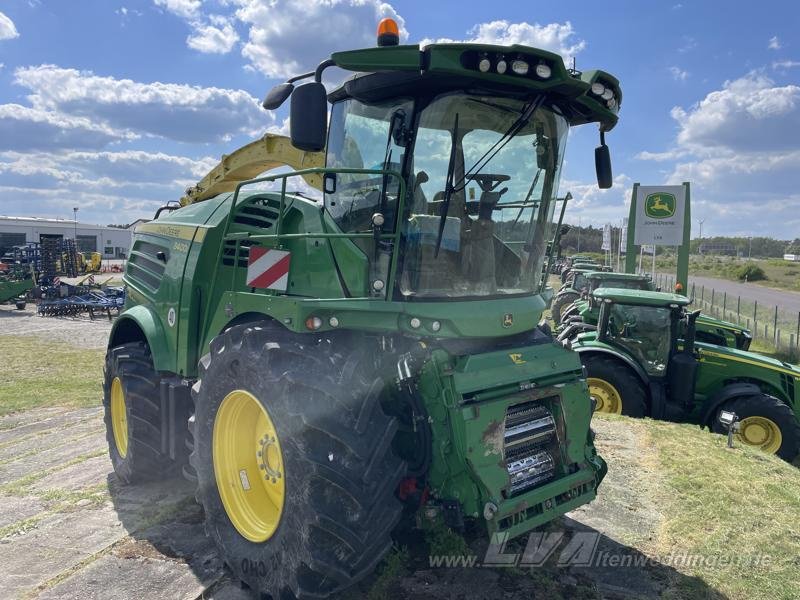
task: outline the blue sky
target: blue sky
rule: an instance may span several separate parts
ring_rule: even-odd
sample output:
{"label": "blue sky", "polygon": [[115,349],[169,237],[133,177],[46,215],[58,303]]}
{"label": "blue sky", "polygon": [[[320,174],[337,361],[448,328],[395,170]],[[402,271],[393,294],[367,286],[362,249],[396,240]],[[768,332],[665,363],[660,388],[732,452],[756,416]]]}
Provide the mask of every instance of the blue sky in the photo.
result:
{"label": "blue sky", "polygon": [[615,188],[600,192],[593,183],[593,148],[597,142],[596,127],[586,125],[571,132],[561,193],[571,190],[576,199],[568,215],[569,221],[596,224],[620,221],[634,181],[649,184],[692,182],[694,226],[704,218],[703,234],[769,235],[786,239],[800,237],[800,1],[764,0],[754,3],[713,0],[581,2],[528,1],[524,2],[329,0],[80,0],[4,0],[0,5],[0,214],[72,217],[72,206],[81,206],[81,220],[121,224],[152,215],[156,208],[204,175],[220,156],[269,131],[285,131],[286,110],[270,114],[258,106],[266,91],[288,74],[308,70],[334,50],[373,45],[375,24],[382,16],[396,16],[408,42],[443,39],[522,43],[558,51],[569,61],[574,55],[578,69],[601,68],[619,77],[624,95],[619,125],[608,137],[615,169]]}

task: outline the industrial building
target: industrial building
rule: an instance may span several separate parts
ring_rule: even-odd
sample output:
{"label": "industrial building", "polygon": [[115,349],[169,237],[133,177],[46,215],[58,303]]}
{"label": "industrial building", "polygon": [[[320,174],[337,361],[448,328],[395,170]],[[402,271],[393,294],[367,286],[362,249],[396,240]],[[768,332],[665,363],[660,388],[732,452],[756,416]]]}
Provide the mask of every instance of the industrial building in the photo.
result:
{"label": "industrial building", "polygon": [[41,242],[43,238],[76,239],[78,250],[82,252],[100,252],[105,259],[127,258],[132,242],[132,229],[90,224],[64,219],[52,219],[33,217],[0,216],[0,257],[10,248],[30,242]]}

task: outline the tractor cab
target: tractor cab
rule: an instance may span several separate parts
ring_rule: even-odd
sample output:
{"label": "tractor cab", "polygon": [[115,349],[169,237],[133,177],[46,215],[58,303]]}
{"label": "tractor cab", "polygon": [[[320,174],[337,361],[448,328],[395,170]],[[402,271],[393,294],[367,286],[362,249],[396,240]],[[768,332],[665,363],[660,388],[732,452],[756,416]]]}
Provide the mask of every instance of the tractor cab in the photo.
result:
{"label": "tractor cab", "polygon": [[588,282],[588,290],[590,294],[596,290],[602,288],[610,288],[654,291],[655,288],[650,277],[645,275],[640,275],[628,273],[620,273],[604,271],[594,271],[586,274],[586,278]]}
{"label": "tractor cab", "polygon": [[651,376],[660,377],[666,376],[671,357],[678,351],[678,342],[679,322],[688,325],[687,315],[684,307],[689,303],[689,299],[683,296],[660,292],[645,292],[615,288],[602,288],[593,294],[600,307],[600,312],[597,333],[598,340],[606,342],[622,350],[636,359],[637,363]]}
{"label": "tractor cab", "polygon": [[601,288],[593,292],[593,301],[599,304],[599,317],[596,331],[593,335],[597,343],[611,354],[630,366],[641,375],[643,381],[649,382],[650,404],[650,415],[656,418],[665,418],[668,409],[675,411],[691,411],[693,407],[697,361],[694,354],[695,323],[700,311],[689,312],[685,309],[690,300],[684,296],[669,293],[616,288]]}

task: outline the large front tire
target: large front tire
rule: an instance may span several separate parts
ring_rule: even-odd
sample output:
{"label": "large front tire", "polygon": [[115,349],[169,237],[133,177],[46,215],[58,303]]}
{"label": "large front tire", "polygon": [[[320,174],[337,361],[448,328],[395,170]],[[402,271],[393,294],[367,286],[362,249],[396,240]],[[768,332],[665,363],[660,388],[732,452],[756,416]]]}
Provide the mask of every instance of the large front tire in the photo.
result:
{"label": "large front tire", "polygon": [[[775,397],[763,393],[737,398],[726,403],[719,409],[735,413],[739,419],[739,430],[734,437],[740,443],[760,448],[765,452],[776,455],[790,463],[800,453],[800,425],[796,416],[790,407]],[[727,435],[727,431],[719,421],[719,410],[712,426],[714,432]]]}
{"label": "large front tire", "polygon": [[554,323],[557,325],[561,324],[562,311],[574,302],[580,298],[579,294],[572,292],[558,294],[554,300],[551,307],[551,315]]}
{"label": "large front tire", "polygon": [[211,352],[200,361],[200,379],[193,390],[196,408],[194,450],[190,459],[198,478],[197,499],[205,509],[206,528],[234,575],[256,592],[275,597],[322,597],[350,586],[369,573],[392,546],[390,534],[400,517],[401,504],[393,495],[407,467],[390,449],[398,424],[381,410],[380,401],[384,387],[363,339],[344,333],[330,339],[290,334],[265,322],[232,327],[211,342]]}
{"label": "large front tire", "polygon": [[104,418],[110,457],[116,474],[125,483],[138,483],[177,477],[188,458],[188,453],[181,454],[173,460],[164,452],[162,431],[167,421],[162,408],[159,389],[161,377],[154,367],[150,351],[145,342],[127,343],[111,349],[107,353],[104,374]]}
{"label": "large front tire", "polygon": [[640,418],[645,416],[647,412],[647,393],[644,386],[636,374],[626,365],[618,360],[600,355],[582,354],[581,359],[587,371],[587,384],[589,388],[589,393],[595,404],[595,412],[627,415]]}

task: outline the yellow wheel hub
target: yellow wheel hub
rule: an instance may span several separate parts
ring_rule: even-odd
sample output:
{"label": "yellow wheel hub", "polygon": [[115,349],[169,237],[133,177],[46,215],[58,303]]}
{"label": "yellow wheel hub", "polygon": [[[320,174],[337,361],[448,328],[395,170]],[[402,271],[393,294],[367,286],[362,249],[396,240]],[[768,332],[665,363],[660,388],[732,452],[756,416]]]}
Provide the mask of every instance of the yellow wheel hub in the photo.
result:
{"label": "yellow wheel hub", "polygon": [[750,416],[739,421],[739,429],[735,437],[741,442],[745,444],[761,448],[765,452],[774,454],[779,450],[782,444],[782,437],[781,430],[775,422],[768,418],[760,416]]}
{"label": "yellow wheel hub", "polygon": [[251,393],[243,390],[234,390],[224,398],[219,408],[214,422],[212,446],[214,471],[218,489],[224,508],[232,524],[243,537],[253,542],[264,542],[273,535],[278,526],[283,509],[285,496],[285,475],[280,444],[276,429],[267,411]]}
{"label": "yellow wheel hub", "polygon": [[615,414],[622,414],[622,400],[620,395],[616,388],[611,384],[604,380],[596,378],[588,378],[587,382],[589,389],[590,396],[595,400],[595,412]]}
{"label": "yellow wheel hub", "polygon": [[125,397],[122,383],[119,377],[115,377],[112,382],[111,387],[111,398],[110,405],[112,430],[115,443],[118,452],[121,458],[126,458],[128,447],[128,427]]}

